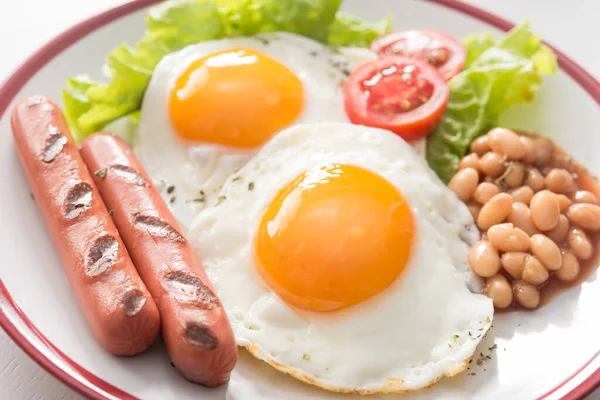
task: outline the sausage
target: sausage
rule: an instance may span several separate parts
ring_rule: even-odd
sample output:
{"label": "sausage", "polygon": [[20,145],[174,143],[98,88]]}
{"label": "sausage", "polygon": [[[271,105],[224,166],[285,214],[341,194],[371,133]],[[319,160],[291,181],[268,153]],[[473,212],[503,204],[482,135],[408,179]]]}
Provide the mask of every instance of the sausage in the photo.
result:
{"label": "sausage", "polygon": [[168,352],[175,367],[189,380],[209,386],[219,385],[227,381],[237,359],[237,350],[233,333],[222,304],[216,295],[198,257],[179,229],[174,217],[138,161],[123,141],[108,134],[99,133],[90,136],[83,141],[81,153],[88,168],[93,175],[99,190],[108,208],[114,211],[113,217],[140,275],[155,299],[161,314],[162,333]]}
{"label": "sausage", "polygon": [[12,111],[11,122],[14,141],[29,184],[61,260],[64,269],[77,302],[93,334],[103,347],[115,355],[130,356],[144,351],[155,341],[160,329],[160,316],[156,305],[137,272],[114,224],[82,159],[58,106],[48,99],[38,96],[34,96],[19,102]]}

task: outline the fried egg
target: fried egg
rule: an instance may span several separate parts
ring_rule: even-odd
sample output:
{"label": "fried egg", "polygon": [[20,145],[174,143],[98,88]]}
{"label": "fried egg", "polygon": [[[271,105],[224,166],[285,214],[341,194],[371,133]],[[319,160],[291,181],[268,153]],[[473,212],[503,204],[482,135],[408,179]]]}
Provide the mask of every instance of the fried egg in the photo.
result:
{"label": "fried egg", "polygon": [[189,235],[230,318],[238,344],[275,368],[305,382],[333,391],[369,394],[411,391],[431,385],[444,376],[451,376],[464,370],[477,345],[490,326],[494,311],[491,299],[477,293],[482,284],[471,272],[467,259],[470,246],[479,236],[468,209],[439,179],[410,145],[389,131],[343,123],[298,124],[281,132],[265,145],[255,157],[226,181],[218,195],[218,204],[205,209],[195,219]]}
{"label": "fried egg", "polygon": [[343,105],[342,85],[348,73],[358,65],[376,56],[367,49],[343,49],[334,51],[327,46],[308,38],[288,33],[271,33],[253,37],[243,37],[203,42],[164,57],[156,67],[144,97],[134,151],[158,187],[164,189],[163,196],[184,228],[205,204],[214,202],[214,194],[229,175],[248,161],[266,141],[279,131],[296,122],[347,121]]}

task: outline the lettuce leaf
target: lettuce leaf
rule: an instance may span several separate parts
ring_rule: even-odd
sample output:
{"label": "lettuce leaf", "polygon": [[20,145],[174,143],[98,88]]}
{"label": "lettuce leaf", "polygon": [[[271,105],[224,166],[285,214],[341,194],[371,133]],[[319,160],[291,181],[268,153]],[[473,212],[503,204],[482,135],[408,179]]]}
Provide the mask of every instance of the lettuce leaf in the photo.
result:
{"label": "lettuce leaf", "polygon": [[466,153],[472,141],[498,123],[499,116],[513,105],[531,102],[542,82],[541,74],[550,75],[555,73],[557,66],[556,57],[550,48],[542,44],[539,37],[531,33],[529,23],[513,28],[502,40],[496,40],[489,34],[474,35],[465,39],[463,43],[467,50],[467,59],[464,70],[449,81],[450,97],[446,112],[439,126],[427,139],[426,157],[430,166],[444,182],[448,182],[457,170],[458,162]]}
{"label": "lettuce leaf", "polygon": [[328,43],[333,46],[345,46],[368,47],[374,39],[388,32],[392,29],[393,18],[391,14],[386,16],[380,21],[372,26],[370,26],[363,21],[349,14],[342,12],[338,12],[329,30]]}
{"label": "lettuce leaf", "polygon": [[[262,32],[285,31],[299,34],[337,46],[368,46],[373,39],[391,28],[391,21],[389,17],[372,26],[346,14],[337,12],[342,0],[168,0],[151,8],[146,18],[147,29],[141,40],[133,47],[123,43],[108,54],[106,61],[109,83],[94,82],[86,76],[77,76],[69,79],[63,93],[63,100],[65,104],[65,115],[76,140],[80,141],[91,133],[105,129],[110,122],[125,118],[126,124],[117,124],[118,127],[134,130],[136,126],[126,117],[140,109],[144,93],[157,63],[166,55],[193,44],[208,40],[245,35],[252,35]],[[132,139],[132,134],[121,131],[121,136]]]}

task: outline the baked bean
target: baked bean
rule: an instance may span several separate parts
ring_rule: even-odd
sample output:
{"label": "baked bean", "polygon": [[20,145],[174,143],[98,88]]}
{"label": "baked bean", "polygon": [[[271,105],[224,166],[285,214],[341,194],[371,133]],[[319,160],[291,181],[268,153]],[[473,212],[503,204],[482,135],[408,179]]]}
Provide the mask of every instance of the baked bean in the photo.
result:
{"label": "baked bean", "polygon": [[530,257],[527,253],[521,252],[507,252],[502,255],[501,260],[501,264],[504,269],[512,278],[517,279],[521,279],[521,275],[525,266],[525,260]]}
{"label": "baked bean", "polygon": [[571,205],[567,212],[567,216],[572,223],[580,226],[585,229],[595,232],[600,230],[600,206],[594,204],[582,203]]}
{"label": "baked bean", "polygon": [[470,202],[467,206],[472,216],[474,221],[476,221],[480,211],[481,207],[480,205],[473,202]]}
{"label": "baked bean", "polygon": [[511,162],[507,164],[505,171],[499,179],[498,177],[498,182],[501,187],[514,188],[522,185],[525,177],[525,170],[524,166],[520,163],[515,162]]}
{"label": "baked bean", "polygon": [[535,161],[537,157],[536,147],[534,142],[531,138],[524,136],[520,136],[519,139],[523,145],[525,149],[525,155],[523,158],[523,162],[527,164],[533,164]]}
{"label": "baked bean", "polygon": [[506,155],[507,159],[512,161],[515,160],[521,160],[525,156],[526,150],[518,135],[511,130],[504,128],[493,128],[488,134],[488,143],[492,150],[498,153]]}
{"label": "baked bean", "polygon": [[557,225],[554,229],[547,232],[544,234],[547,236],[554,242],[559,245],[565,242],[567,238],[569,231],[570,226],[568,218],[564,215],[562,213],[559,217],[559,221]]}
{"label": "baked bean", "polygon": [[540,294],[538,289],[534,286],[530,284],[523,282],[519,281],[515,281],[513,284],[514,297],[515,297],[518,304],[525,308],[532,309],[536,308],[540,302]]}
{"label": "baked bean", "polygon": [[489,241],[483,240],[479,240],[471,249],[469,257],[469,263],[473,271],[478,275],[482,277],[490,277],[498,273],[500,266],[500,258],[497,250],[493,247]]}
{"label": "baked bean", "polygon": [[570,228],[567,238],[567,243],[570,248],[579,260],[586,260],[592,257],[594,250],[591,242],[588,236],[582,229],[576,228]]}
{"label": "baked bean", "polygon": [[483,155],[480,160],[480,166],[482,173],[489,176],[493,178],[499,177],[505,170],[505,156],[499,153],[493,152],[488,152]]}
{"label": "baked bean", "polygon": [[545,187],[544,177],[538,169],[533,167],[527,168],[525,184],[533,189],[534,192],[537,192],[541,190]]}
{"label": "baked bean", "polygon": [[493,303],[496,308],[506,308],[512,304],[513,298],[513,292],[511,286],[505,276],[501,274],[497,274],[487,279],[483,291],[484,294],[493,300]]}
{"label": "baked bean", "polygon": [[492,197],[501,192],[497,185],[489,182],[483,182],[478,185],[473,194],[472,197],[475,201],[482,205],[488,202]]}
{"label": "baked bean", "polygon": [[562,261],[560,251],[557,245],[548,237],[542,234],[537,234],[530,237],[531,251],[542,263],[547,269],[554,271],[560,268]]}
{"label": "baked bean", "polygon": [[545,178],[545,187],[555,193],[565,194],[571,192],[576,189],[576,185],[574,180],[571,174],[567,170],[559,168],[552,168],[548,173]]}
{"label": "baked bean", "polygon": [[557,226],[560,213],[560,209],[558,201],[555,194],[547,190],[542,190],[534,195],[530,203],[531,216],[534,224],[540,231],[548,231],[553,229]]}
{"label": "baked bean", "polygon": [[465,169],[458,171],[452,178],[448,184],[448,186],[464,203],[471,197],[477,186],[479,179],[479,174],[475,169],[471,168],[465,168]]}
{"label": "baked bean", "polygon": [[480,160],[479,156],[475,153],[472,153],[467,155],[461,159],[458,165],[458,169],[461,170],[467,168],[472,168],[479,172],[481,171],[480,168],[480,163],[479,165]]}
{"label": "baked bean", "polygon": [[513,226],[511,223],[505,223],[491,226],[487,232],[487,237],[490,243],[497,249],[503,252],[523,252],[529,250],[530,246],[530,240],[528,235],[522,230]]}
{"label": "baked bean", "polygon": [[503,222],[507,216],[511,213],[513,202],[512,197],[506,193],[499,193],[492,197],[481,209],[477,219],[477,224],[480,229],[487,231],[492,226]]}
{"label": "baked bean", "polygon": [[598,200],[596,196],[592,193],[588,191],[584,190],[580,190],[571,194],[571,200],[576,203],[585,203],[598,205]]}
{"label": "baked bean", "polygon": [[575,279],[579,274],[580,270],[580,266],[579,262],[576,257],[570,249],[561,248],[562,264],[560,268],[554,274],[559,280],[564,281],[571,281]]}
{"label": "baked bean", "polygon": [[515,226],[522,230],[530,236],[531,236],[539,232],[533,223],[531,217],[531,213],[529,207],[523,203],[515,202],[512,206],[511,212],[507,220]]}
{"label": "baked bean", "polygon": [[535,166],[542,167],[551,164],[554,154],[554,146],[553,142],[549,139],[544,137],[538,137],[534,142],[536,146],[536,155]]}
{"label": "baked bean", "polygon": [[549,277],[549,272],[539,260],[534,256],[528,256],[525,261],[524,267],[521,276],[524,281],[535,285],[539,285],[547,281]]}
{"label": "baked bean", "polygon": [[554,156],[553,160],[551,164],[553,168],[558,168],[563,169],[570,170],[572,165],[572,158],[565,154],[554,154]]}
{"label": "baked bean", "polygon": [[488,137],[489,136],[485,135],[476,139],[471,143],[470,150],[474,153],[481,157],[482,156],[489,151],[490,151],[490,147],[488,143]]}
{"label": "baked bean", "polygon": [[568,197],[563,194],[557,194],[556,196],[559,204],[559,208],[561,213],[565,213],[571,205],[571,201]]}
{"label": "baked bean", "polygon": [[522,186],[517,188],[512,189],[508,192],[513,198],[515,202],[519,202],[524,204],[529,205],[532,198],[534,194],[534,192],[532,188],[528,186]]}

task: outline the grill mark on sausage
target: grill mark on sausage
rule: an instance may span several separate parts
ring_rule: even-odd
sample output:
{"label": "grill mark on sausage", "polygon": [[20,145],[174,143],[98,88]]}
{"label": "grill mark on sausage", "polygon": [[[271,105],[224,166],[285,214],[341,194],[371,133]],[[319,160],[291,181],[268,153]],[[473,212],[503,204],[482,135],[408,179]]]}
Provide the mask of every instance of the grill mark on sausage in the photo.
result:
{"label": "grill mark on sausage", "polygon": [[45,141],[44,148],[42,153],[42,157],[43,161],[47,163],[51,163],[62,150],[69,140],[60,132],[56,126],[50,124],[48,127],[48,131],[50,134]]}
{"label": "grill mark on sausage", "polygon": [[60,130],[54,125],[53,124],[49,124],[47,129],[50,134],[61,134]]}
{"label": "grill mark on sausage", "polygon": [[198,347],[204,348],[209,350],[213,350],[217,348],[218,343],[217,339],[210,329],[204,326],[196,324],[188,324],[185,329],[184,334],[184,338],[190,343]]}
{"label": "grill mark on sausage", "polygon": [[185,242],[186,240],[179,232],[168,223],[162,219],[156,216],[138,213],[133,216],[133,224],[139,229],[147,231],[151,236],[160,237],[179,242]]}
{"label": "grill mark on sausage", "polygon": [[77,217],[90,208],[92,200],[92,187],[88,183],[80,182],[73,186],[69,191],[66,198],[64,208],[65,217],[70,220]]}
{"label": "grill mark on sausage", "polygon": [[162,285],[173,298],[182,303],[193,303],[198,305],[204,309],[214,309],[218,304],[218,300],[215,294],[196,276],[186,271],[176,271],[166,274],[162,280]]}
{"label": "grill mark on sausage", "polygon": [[138,314],[142,309],[146,303],[146,298],[138,289],[134,289],[126,292],[122,297],[121,304],[124,310],[126,316],[132,317]]}
{"label": "grill mark on sausage", "polygon": [[114,165],[110,166],[109,170],[116,176],[125,181],[131,183],[133,183],[139,186],[147,186],[148,184],[144,178],[136,171],[132,168],[128,166],[119,164]]}
{"label": "grill mark on sausage", "polygon": [[26,105],[29,108],[36,106],[42,103],[43,99],[41,96],[33,96],[29,98]]}
{"label": "grill mark on sausage", "polygon": [[117,256],[119,245],[118,241],[113,237],[109,235],[105,235],[96,239],[92,245],[88,253],[88,259],[86,263],[85,270],[86,275],[93,277],[98,275],[104,272],[114,265],[117,261]]}

